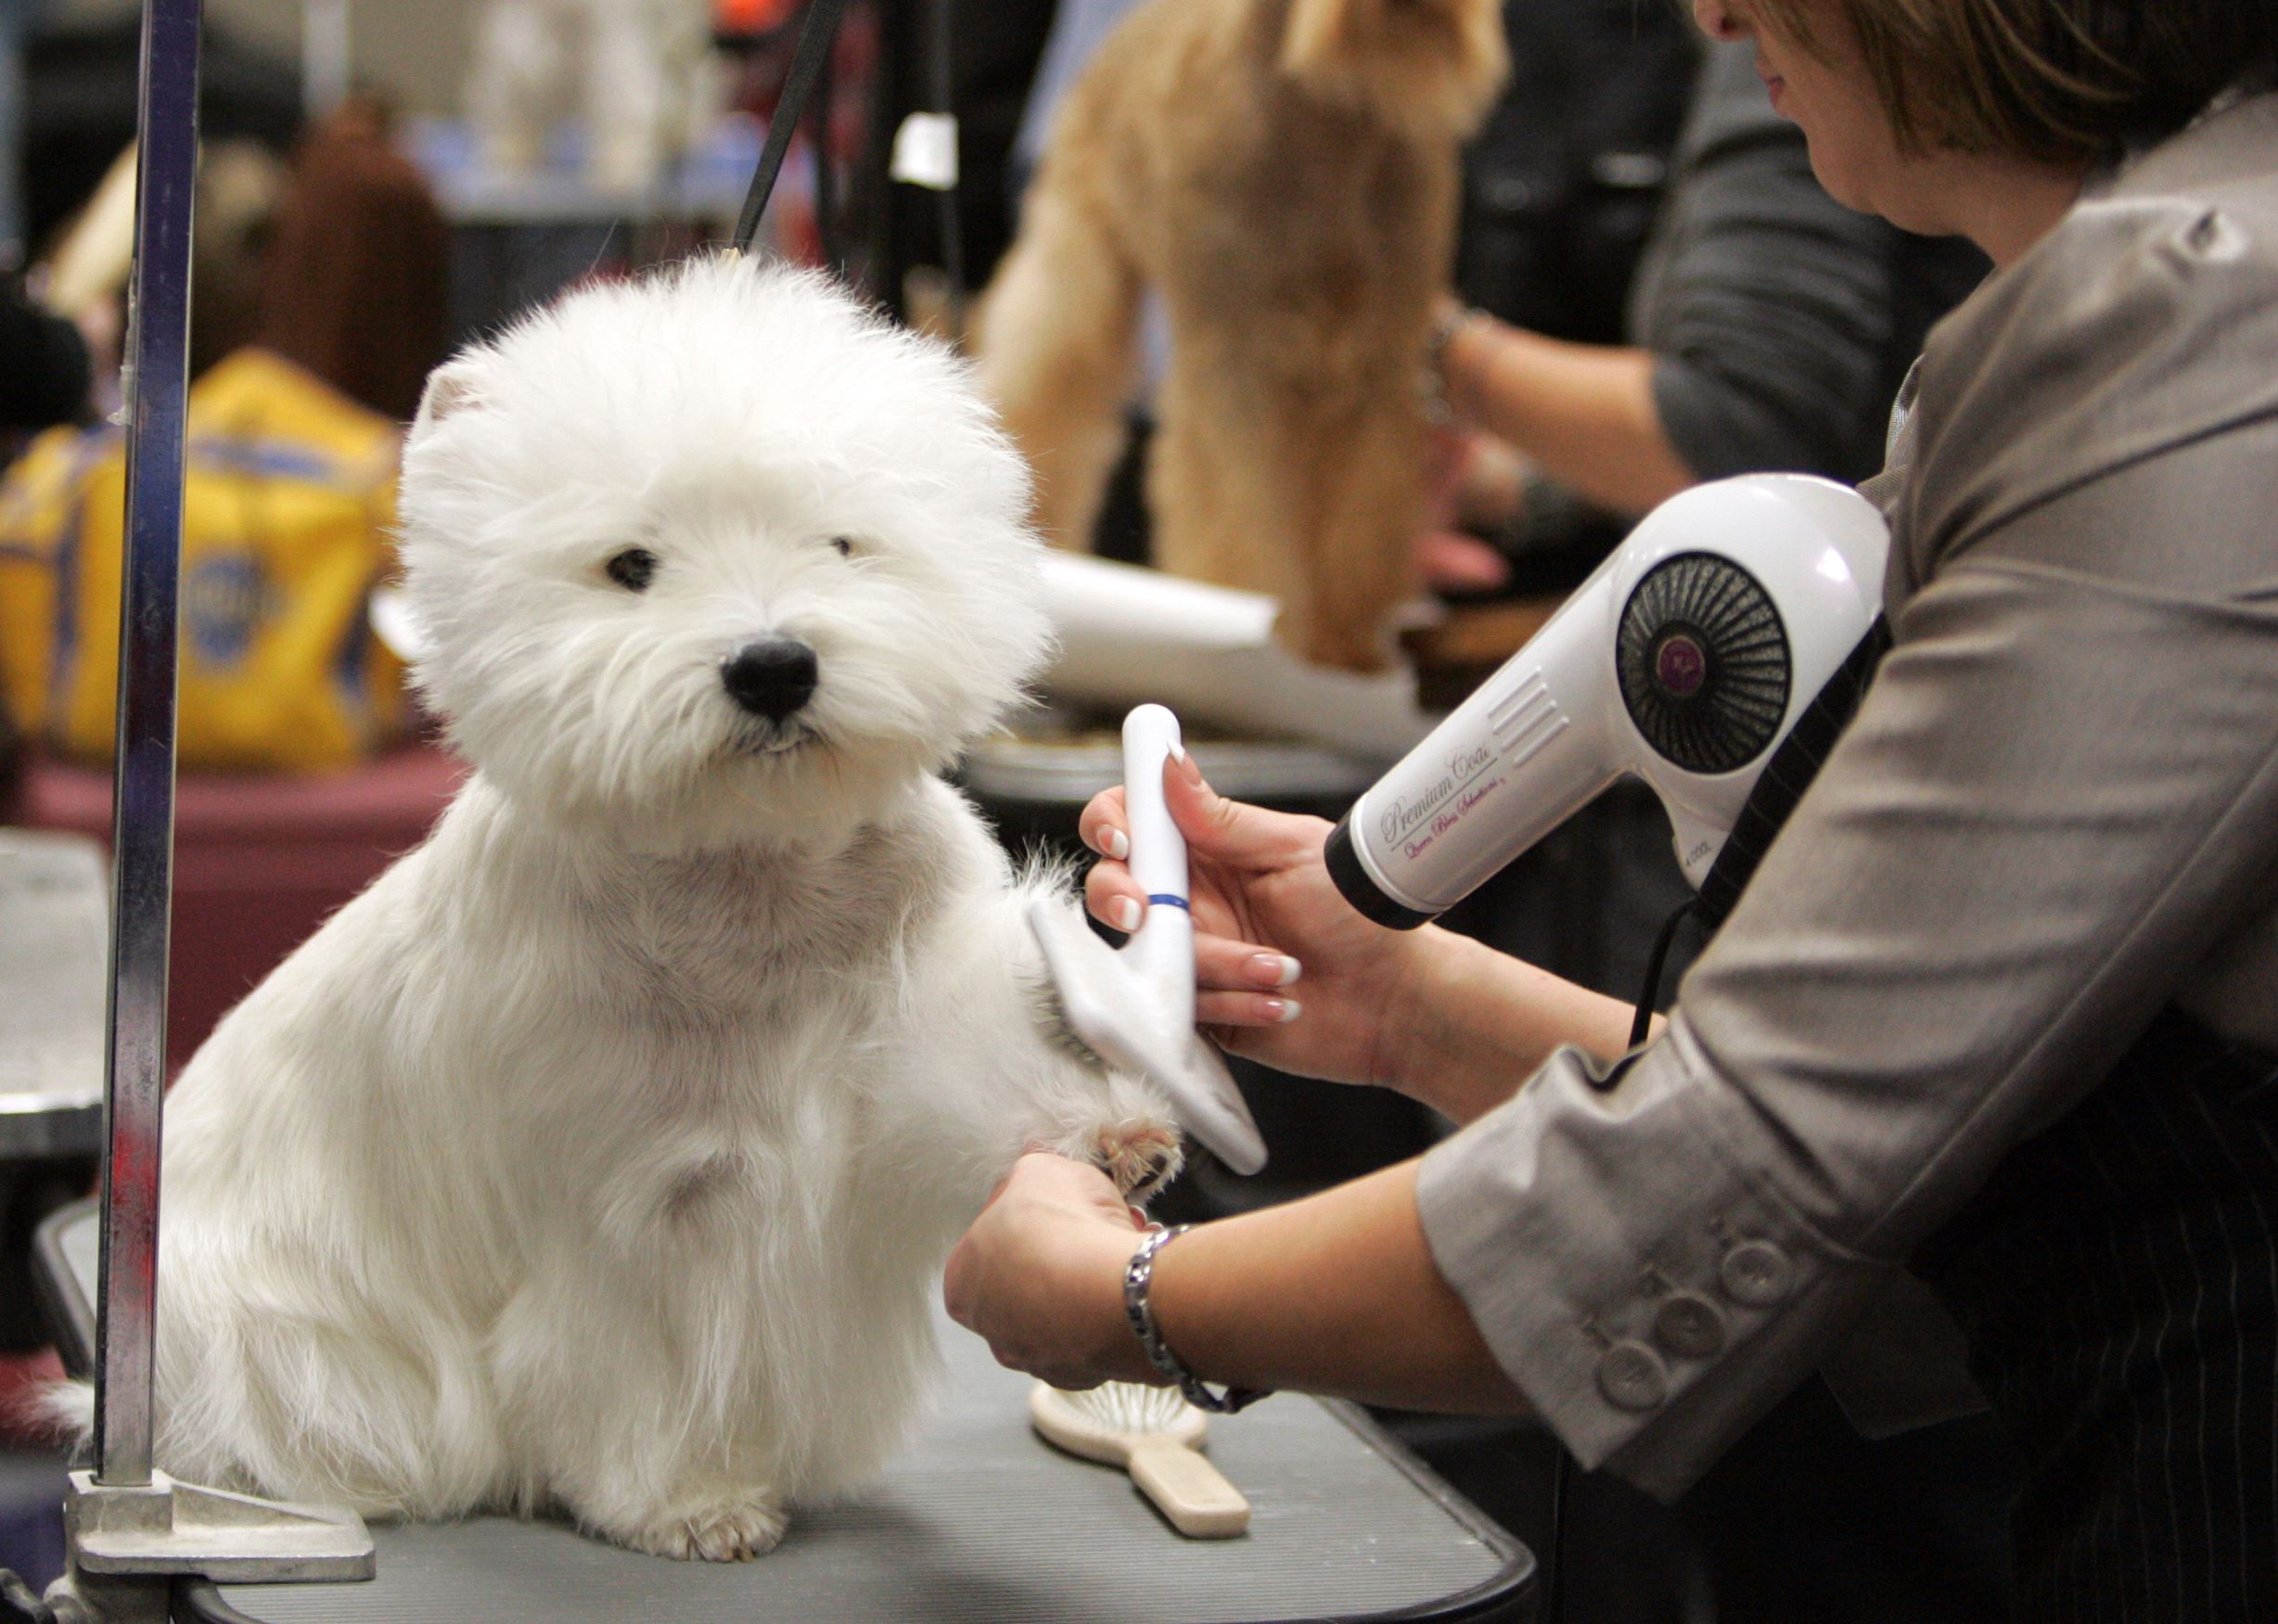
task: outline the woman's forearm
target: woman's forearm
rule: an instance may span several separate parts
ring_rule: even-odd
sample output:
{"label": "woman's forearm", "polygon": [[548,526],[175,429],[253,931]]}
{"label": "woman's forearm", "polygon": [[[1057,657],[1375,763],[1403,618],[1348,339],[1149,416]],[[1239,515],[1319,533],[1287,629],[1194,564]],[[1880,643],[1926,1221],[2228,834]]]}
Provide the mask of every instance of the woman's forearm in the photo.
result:
{"label": "woman's forearm", "polygon": [[1460,1298],[1434,1265],[1415,1203],[1416,1164],[1411,1161],[1307,1199],[1200,1226],[1158,1254],[1150,1299],[1165,1341],[1187,1366],[1209,1379],[1247,1387],[1300,1389],[1412,1409],[1509,1413],[1524,1410],[1523,1400],[1491,1354]]}
{"label": "woman's forearm", "polygon": [[1593,991],[1471,940],[1432,927],[1389,1012],[1396,1024],[1378,1046],[1378,1054],[1398,1057],[1398,1068],[1376,1080],[1418,1100],[1462,1124],[1500,1106],[1558,1049],[1572,1045],[1608,1064],[1627,1051],[1633,1006]]}
{"label": "woman's forearm", "polygon": [[1677,454],[1663,428],[1652,391],[1654,357],[1641,350],[1570,343],[1546,338],[1479,314],[1460,323],[1440,352],[1441,370],[1453,405],[1535,462],[1543,471],[1598,505],[1621,513],[1641,514],[1699,480]]}

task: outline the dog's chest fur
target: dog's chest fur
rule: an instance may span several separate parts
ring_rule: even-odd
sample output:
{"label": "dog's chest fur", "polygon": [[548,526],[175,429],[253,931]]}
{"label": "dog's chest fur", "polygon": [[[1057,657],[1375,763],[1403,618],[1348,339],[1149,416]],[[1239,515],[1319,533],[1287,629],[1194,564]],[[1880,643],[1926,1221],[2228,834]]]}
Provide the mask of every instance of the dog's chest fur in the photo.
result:
{"label": "dog's chest fur", "polygon": [[503,802],[479,798],[441,838],[477,838],[487,849],[481,889],[496,899],[460,898],[459,921],[521,973],[486,987],[440,987],[465,1064],[487,1070],[502,1144],[534,1145],[565,1174],[558,1185],[508,1184],[620,1248],[691,1243],[743,1222],[809,1227],[862,1193],[865,1163],[881,1152],[879,1121],[898,1117],[892,1097],[923,1087],[911,977],[961,879],[953,835],[928,803],[892,825],[860,830],[837,850],[746,850],[676,855],[557,847],[544,829],[518,825]]}
{"label": "dog's chest fur", "polygon": [[817,1003],[817,987],[837,987],[843,1000],[871,1004],[859,991],[877,991],[908,932],[924,927],[940,903],[938,877],[909,838],[869,828],[832,855],[752,850],[679,857],[630,857],[583,901],[595,974],[640,1025],[669,1032],[745,1025],[775,1026]]}

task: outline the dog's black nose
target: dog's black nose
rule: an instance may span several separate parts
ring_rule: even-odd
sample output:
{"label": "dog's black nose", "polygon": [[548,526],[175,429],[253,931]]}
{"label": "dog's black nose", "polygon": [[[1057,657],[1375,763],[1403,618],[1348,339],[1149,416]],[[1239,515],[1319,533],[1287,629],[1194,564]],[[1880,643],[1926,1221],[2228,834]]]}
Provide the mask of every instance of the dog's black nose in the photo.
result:
{"label": "dog's black nose", "polygon": [[726,691],[744,710],[778,722],[799,711],[811,698],[817,684],[818,664],[814,652],[806,643],[780,637],[746,646],[722,667],[722,679]]}

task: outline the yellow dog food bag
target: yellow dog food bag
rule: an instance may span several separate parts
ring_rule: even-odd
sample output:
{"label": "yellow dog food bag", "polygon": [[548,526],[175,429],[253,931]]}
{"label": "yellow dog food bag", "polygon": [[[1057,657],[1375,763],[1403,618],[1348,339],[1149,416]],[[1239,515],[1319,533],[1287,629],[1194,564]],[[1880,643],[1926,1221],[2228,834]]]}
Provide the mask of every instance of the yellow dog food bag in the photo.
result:
{"label": "yellow dog food bag", "polygon": [[[406,713],[402,665],[369,631],[370,594],[390,569],[400,428],[277,355],[249,348],[219,361],[194,384],[187,404],[177,744],[184,766],[239,770],[320,770],[352,763],[403,731]],[[122,431],[109,428],[50,430],[0,481],[0,694],[21,732],[74,759],[108,762],[114,733],[125,476]]]}

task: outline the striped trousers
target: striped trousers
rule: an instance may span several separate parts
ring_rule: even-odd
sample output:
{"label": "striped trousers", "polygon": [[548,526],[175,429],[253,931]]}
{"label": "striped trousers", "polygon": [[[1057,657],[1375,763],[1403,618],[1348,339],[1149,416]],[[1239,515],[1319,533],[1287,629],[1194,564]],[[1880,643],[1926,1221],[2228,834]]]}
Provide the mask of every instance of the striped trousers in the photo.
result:
{"label": "striped trousers", "polygon": [[[2022,1483],[2011,1527],[2023,1624],[2278,1624],[2278,1056],[2228,1042],[2173,1007],[2155,1021],[2080,1106],[2008,1156],[1977,1197],[1918,1252],[1913,1263],[1967,1334],[1975,1372],[2018,1454]],[[1891,641],[1879,619],[1774,752],[1700,890],[1697,909],[1710,927],[1723,920],[1856,710]]]}
{"label": "striped trousers", "polygon": [[2019,1454],[2024,1485],[2012,1521],[2023,1620],[2037,1624],[2278,1624],[2278,1058],[2227,1042],[2173,1009],[2160,1017],[2082,1106],[2010,1155],[1977,1198],[1919,1253],[1915,1264],[1967,1333],[1976,1372]]}

